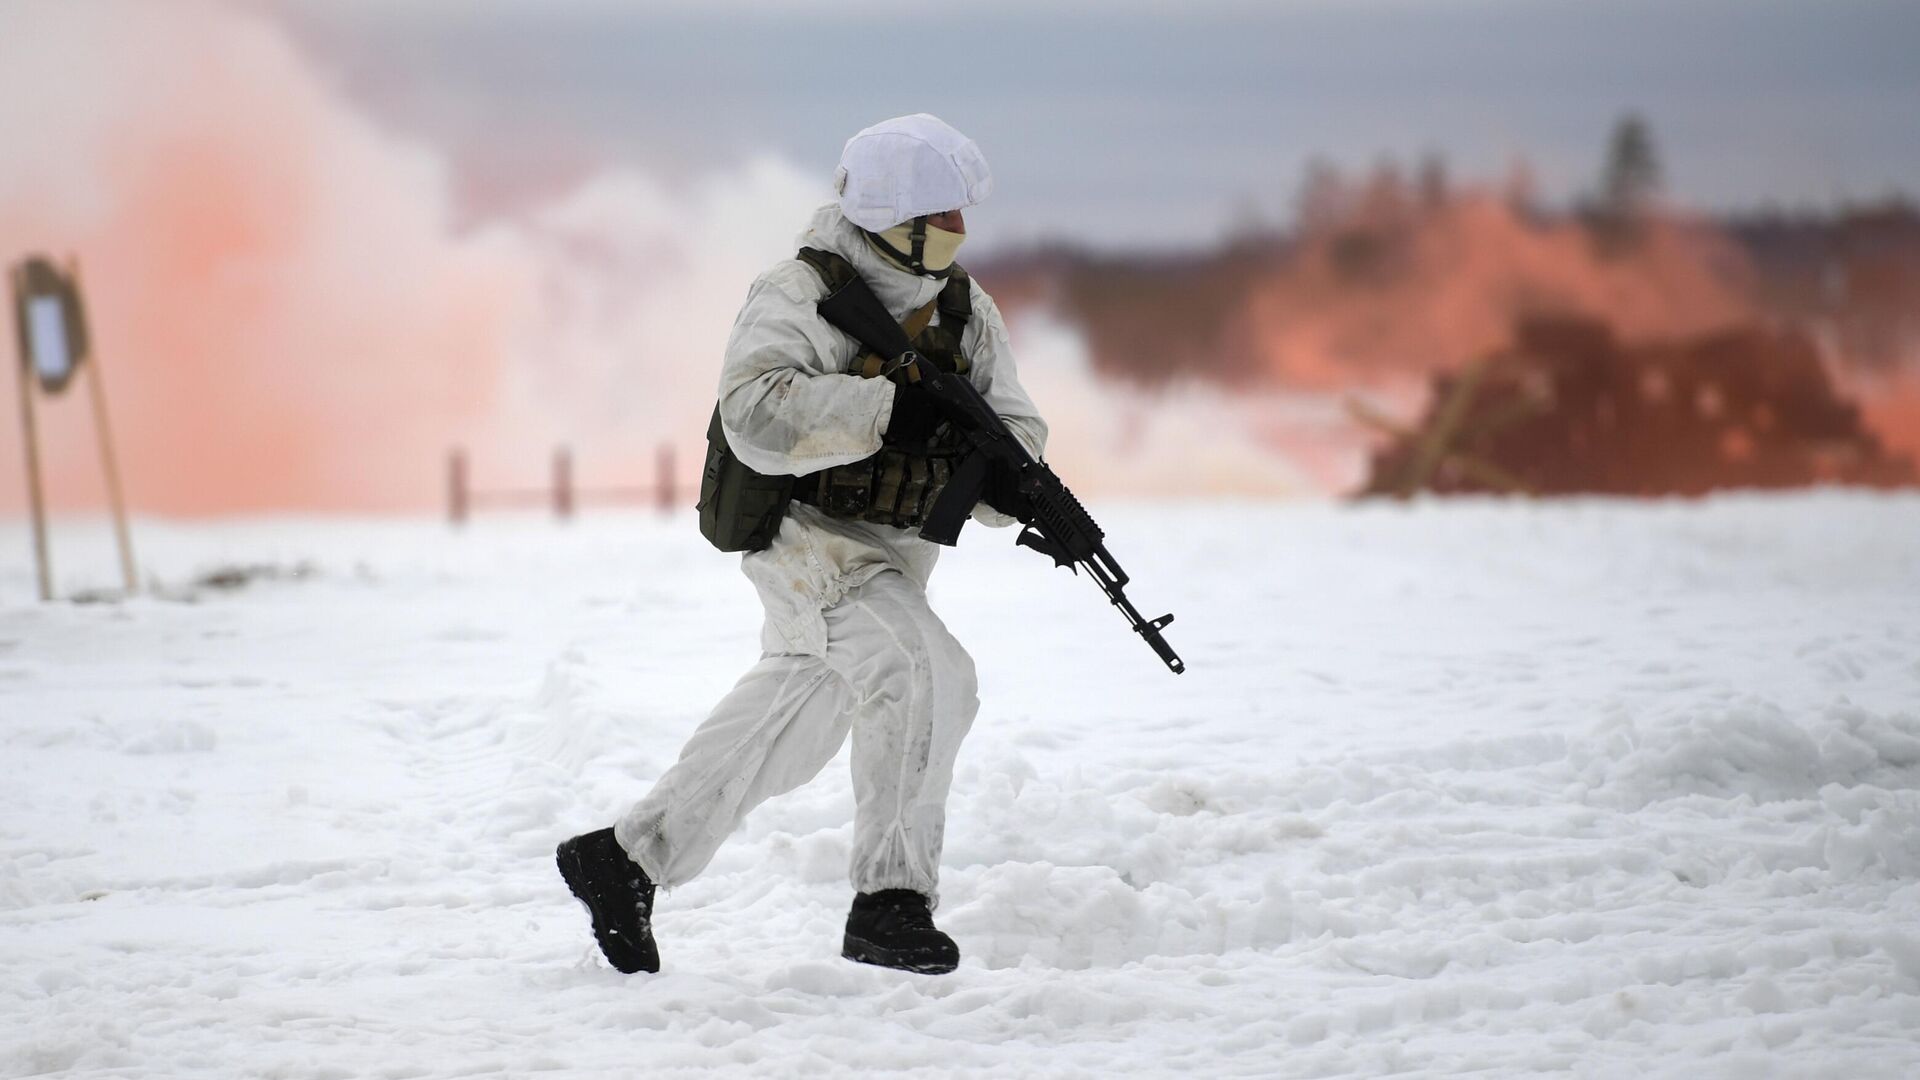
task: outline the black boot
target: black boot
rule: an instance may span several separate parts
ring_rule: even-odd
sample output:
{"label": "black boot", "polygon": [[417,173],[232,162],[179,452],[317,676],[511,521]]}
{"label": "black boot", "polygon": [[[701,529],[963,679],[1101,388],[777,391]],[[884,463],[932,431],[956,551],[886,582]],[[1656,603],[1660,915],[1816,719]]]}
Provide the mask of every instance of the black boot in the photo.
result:
{"label": "black boot", "polygon": [[571,838],[558,846],[556,859],[559,870],[574,895],[589,911],[595,936],[604,955],[616,969],[624,973],[659,971],[659,956],[651,928],[651,913],[655,887],[643,870],[628,857],[609,828]]}
{"label": "black boot", "polygon": [[921,973],[947,973],[956,969],[960,955],[954,940],[933,926],[928,897],[909,889],[891,889],[856,895],[849,915],[843,945],[843,956],[853,961]]}

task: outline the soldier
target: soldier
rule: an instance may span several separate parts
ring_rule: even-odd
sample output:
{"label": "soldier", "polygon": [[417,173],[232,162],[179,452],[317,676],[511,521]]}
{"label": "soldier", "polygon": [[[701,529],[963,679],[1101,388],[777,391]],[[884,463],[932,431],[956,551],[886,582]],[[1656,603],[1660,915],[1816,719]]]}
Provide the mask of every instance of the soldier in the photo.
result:
{"label": "soldier", "polygon": [[[1004,323],[991,298],[952,260],[966,233],[962,212],[990,194],[992,178],[976,144],[934,116],[916,113],[866,128],[846,143],[835,179],[838,200],[819,209],[800,238],[801,253],[763,273],[752,286],[725,349],[707,479],[724,487],[736,473],[772,492],[777,512],[767,515],[741,490],[702,490],[702,530],[723,549],[749,548],[741,563],[765,607],[761,659],[715,707],[653,789],[612,827],[569,839],[557,851],[561,874],[589,911],[599,947],[618,970],[657,972],[659,959],[650,924],[655,889],[693,879],[753,806],[811,780],[851,735],[856,815],[850,875],[855,892],[842,949],[847,959],[917,972],[950,972],[958,963],[958,946],[933,924],[947,798],[958,748],[978,708],[973,661],[929,607],[925,590],[939,550],[916,532],[960,454],[960,440],[927,392],[820,317],[815,305],[853,274],[864,280],[931,363],[969,378],[1035,459],[1042,453],[1047,427],[1018,381]],[[1015,521],[983,501],[972,517],[994,527]]]}

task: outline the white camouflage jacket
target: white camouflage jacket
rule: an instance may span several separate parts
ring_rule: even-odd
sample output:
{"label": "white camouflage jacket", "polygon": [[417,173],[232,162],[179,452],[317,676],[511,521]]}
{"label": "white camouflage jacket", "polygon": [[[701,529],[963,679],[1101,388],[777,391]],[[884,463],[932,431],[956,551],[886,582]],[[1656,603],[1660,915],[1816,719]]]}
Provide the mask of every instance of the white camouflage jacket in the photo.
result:
{"label": "white camouflage jacket", "polygon": [[[895,393],[892,381],[846,374],[860,348],[851,337],[828,324],[815,309],[827,290],[812,267],[794,257],[774,266],[755,281],[731,331],[718,389],[720,418],[731,450],[747,466],[766,474],[804,474],[865,458],[879,451]],[[743,557],[743,570],[756,587],[768,614],[761,641],[766,651],[825,654],[824,610],[838,603],[845,593],[885,569],[897,569],[924,588],[938,558],[938,547],[911,530],[829,517],[810,505],[794,502],[771,546]],[[1018,379],[1002,315],[977,281],[972,284],[972,314],[961,342],[974,383],[1031,454],[1041,456],[1048,428]],[[863,233],[831,203],[817,210],[797,244],[832,251],[849,260],[897,320],[930,301],[945,283],[902,270],[870,248]],[[981,503],[973,512],[976,521],[999,528],[1014,522]]]}

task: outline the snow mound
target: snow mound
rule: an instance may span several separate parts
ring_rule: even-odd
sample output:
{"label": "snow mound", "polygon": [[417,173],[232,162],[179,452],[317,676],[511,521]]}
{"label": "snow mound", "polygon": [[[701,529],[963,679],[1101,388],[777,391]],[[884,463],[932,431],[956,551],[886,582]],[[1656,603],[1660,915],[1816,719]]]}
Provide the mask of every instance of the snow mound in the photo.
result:
{"label": "snow mound", "polygon": [[1899,713],[1882,715],[1842,702],[1803,722],[1773,704],[1753,700],[1735,708],[1683,715],[1663,722],[1622,721],[1602,727],[1593,740],[1575,748],[1570,756],[1578,777],[1598,796],[1615,805],[1638,808],[1657,802],[1695,796],[1765,802],[1815,799],[1828,786],[1893,791],[1920,788],[1920,717]]}
{"label": "snow mound", "polygon": [[[964,951],[952,976],[918,977],[841,962],[853,796],[844,761],[750,816],[701,877],[659,898],[660,975],[624,978],[605,966],[551,863],[555,842],[611,821],[665,769],[706,711],[757,654],[758,605],[732,562],[704,550],[688,518],[480,519],[458,534],[429,523],[139,523],[140,551],[160,581],[209,565],[316,566],[292,585],[88,606],[0,603],[0,1076],[686,1076],[1452,1076],[1920,1076],[1920,566],[1920,499],[1828,494],[1676,504],[1094,507],[1144,609],[1169,610],[1189,674],[1170,678],[1088,585],[983,530],[942,561],[932,601],[979,662],[983,705],[955,775],[938,917]],[[31,596],[31,567],[19,550],[0,566],[0,596]],[[111,543],[61,572],[113,580]]]}

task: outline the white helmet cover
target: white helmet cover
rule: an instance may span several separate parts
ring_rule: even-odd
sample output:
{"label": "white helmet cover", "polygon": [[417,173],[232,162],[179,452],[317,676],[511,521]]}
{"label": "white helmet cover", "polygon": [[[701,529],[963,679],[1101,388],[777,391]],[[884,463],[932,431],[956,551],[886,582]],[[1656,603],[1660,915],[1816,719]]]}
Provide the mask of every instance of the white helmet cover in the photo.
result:
{"label": "white helmet cover", "polygon": [[876,233],[915,217],[970,207],[987,199],[994,185],[987,163],[974,141],[931,114],[920,113],[890,119],[862,130],[846,142],[834,182],[843,216],[862,228]]}

